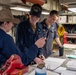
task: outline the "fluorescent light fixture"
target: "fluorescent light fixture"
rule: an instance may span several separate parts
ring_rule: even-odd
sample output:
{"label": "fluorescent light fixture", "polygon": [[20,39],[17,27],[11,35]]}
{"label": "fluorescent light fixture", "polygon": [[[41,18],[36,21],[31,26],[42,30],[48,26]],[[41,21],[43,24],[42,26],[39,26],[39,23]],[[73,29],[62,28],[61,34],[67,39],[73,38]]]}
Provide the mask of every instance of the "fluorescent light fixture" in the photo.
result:
{"label": "fluorescent light fixture", "polygon": [[71,12],[76,12],[76,8],[68,8],[68,10],[73,11]]}
{"label": "fluorescent light fixture", "polygon": [[28,12],[31,10],[29,8],[19,7],[11,7],[10,9],[21,11]]}
{"label": "fluorescent light fixture", "polygon": [[44,15],[48,15],[50,13],[48,12],[43,11],[42,14]]}
{"label": "fluorescent light fixture", "polygon": [[[30,8],[22,7],[10,7],[10,9],[21,11],[28,12],[30,11]],[[42,10],[42,14],[47,15],[49,14],[49,12],[43,11]]]}

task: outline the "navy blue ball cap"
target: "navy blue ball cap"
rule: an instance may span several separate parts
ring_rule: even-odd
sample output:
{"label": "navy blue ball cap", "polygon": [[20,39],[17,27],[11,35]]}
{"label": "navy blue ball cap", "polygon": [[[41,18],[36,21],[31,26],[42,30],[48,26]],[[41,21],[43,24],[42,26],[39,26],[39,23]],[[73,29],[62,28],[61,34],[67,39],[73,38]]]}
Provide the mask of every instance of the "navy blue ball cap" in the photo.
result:
{"label": "navy blue ball cap", "polygon": [[31,7],[30,14],[31,15],[35,16],[40,17],[42,12],[42,8],[39,4],[35,4]]}

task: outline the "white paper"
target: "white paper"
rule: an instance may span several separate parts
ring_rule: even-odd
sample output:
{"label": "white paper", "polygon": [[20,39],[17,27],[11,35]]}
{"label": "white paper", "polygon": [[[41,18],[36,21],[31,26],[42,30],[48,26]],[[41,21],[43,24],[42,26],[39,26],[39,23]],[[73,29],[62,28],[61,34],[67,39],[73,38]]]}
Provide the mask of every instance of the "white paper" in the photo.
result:
{"label": "white paper", "polygon": [[67,65],[67,69],[73,70],[76,71],[76,60],[72,60],[70,61],[65,65]]}
{"label": "white paper", "polygon": [[56,69],[55,72],[60,73],[60,74],[67,69],[64,67],[60,67]]}
{"label": "white paper", "polygon": [[76,72],[74,71],[67,70],[65,71],[64,71],[60,74],[63,75],[76,75]]}
{"label": "white paper", "polygon": [[49,57],[45,60],[49,61],[58,62],[59,63],[63,63],[66,59],[57,58],[51,57]]}
{"label": "white paper", "polygon": [[73,50],[73,54],[76,54],[76,50]]}
{"label": "white paper", "polygon": [[69,48],[74,49],[76,48],[76,45],[72,44],[64,44],[64,46],[63,44],[64,48],[68,48],[71,49]]}
{"label": "white paper", "polygon": [[70,60],[72,61],[68,61],[66,65],[69,66],[75,66],[76,68],[76,60]]}
{"label": "white paper", "polygon": [[62,63],[66,60],[64,59],[56,58],[50,57],[45,60],[45,64],[46,68],[50,70],[54,70],[60,66],[61,64],[62,66]]}

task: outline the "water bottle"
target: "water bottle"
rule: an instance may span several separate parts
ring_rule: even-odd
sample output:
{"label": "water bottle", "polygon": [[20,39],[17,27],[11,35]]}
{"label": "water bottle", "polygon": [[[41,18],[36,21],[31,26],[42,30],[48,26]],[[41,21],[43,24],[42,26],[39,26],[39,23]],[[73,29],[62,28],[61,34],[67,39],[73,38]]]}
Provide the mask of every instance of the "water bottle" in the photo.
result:
{"label": "water bottle", "polygon": [[44,64],[39,64],[35,70],[35,75],[46,75],[46,68]]}

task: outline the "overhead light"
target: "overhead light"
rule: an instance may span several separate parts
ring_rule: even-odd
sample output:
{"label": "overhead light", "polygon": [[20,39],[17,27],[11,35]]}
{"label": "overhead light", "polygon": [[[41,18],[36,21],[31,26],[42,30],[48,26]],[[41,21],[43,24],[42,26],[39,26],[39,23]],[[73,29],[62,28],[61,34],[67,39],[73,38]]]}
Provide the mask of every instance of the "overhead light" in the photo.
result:
{"label": "overhead light", "polygon": [[31,10],[29,8],[19,7],[10,7],[10,9],[21,11],[28,12]]}
{"label": "overhead light", "polygon": [[76,8],[68,8],[68,10],[73,11],[71,12],[76,12]]}
{"label": "overhead light", "polygon": [[48,12],[43,11],[42,14],[44,15],[48,15],[50,13]]}
{"label": "overhead light", "polygon": [[[30,11],[30,8],[22,7],[10,7],[10,9],[21,11],[28,12]],[[44,15],[48,15],[49,13],[50,12],[42,11],[43,16]]]}

